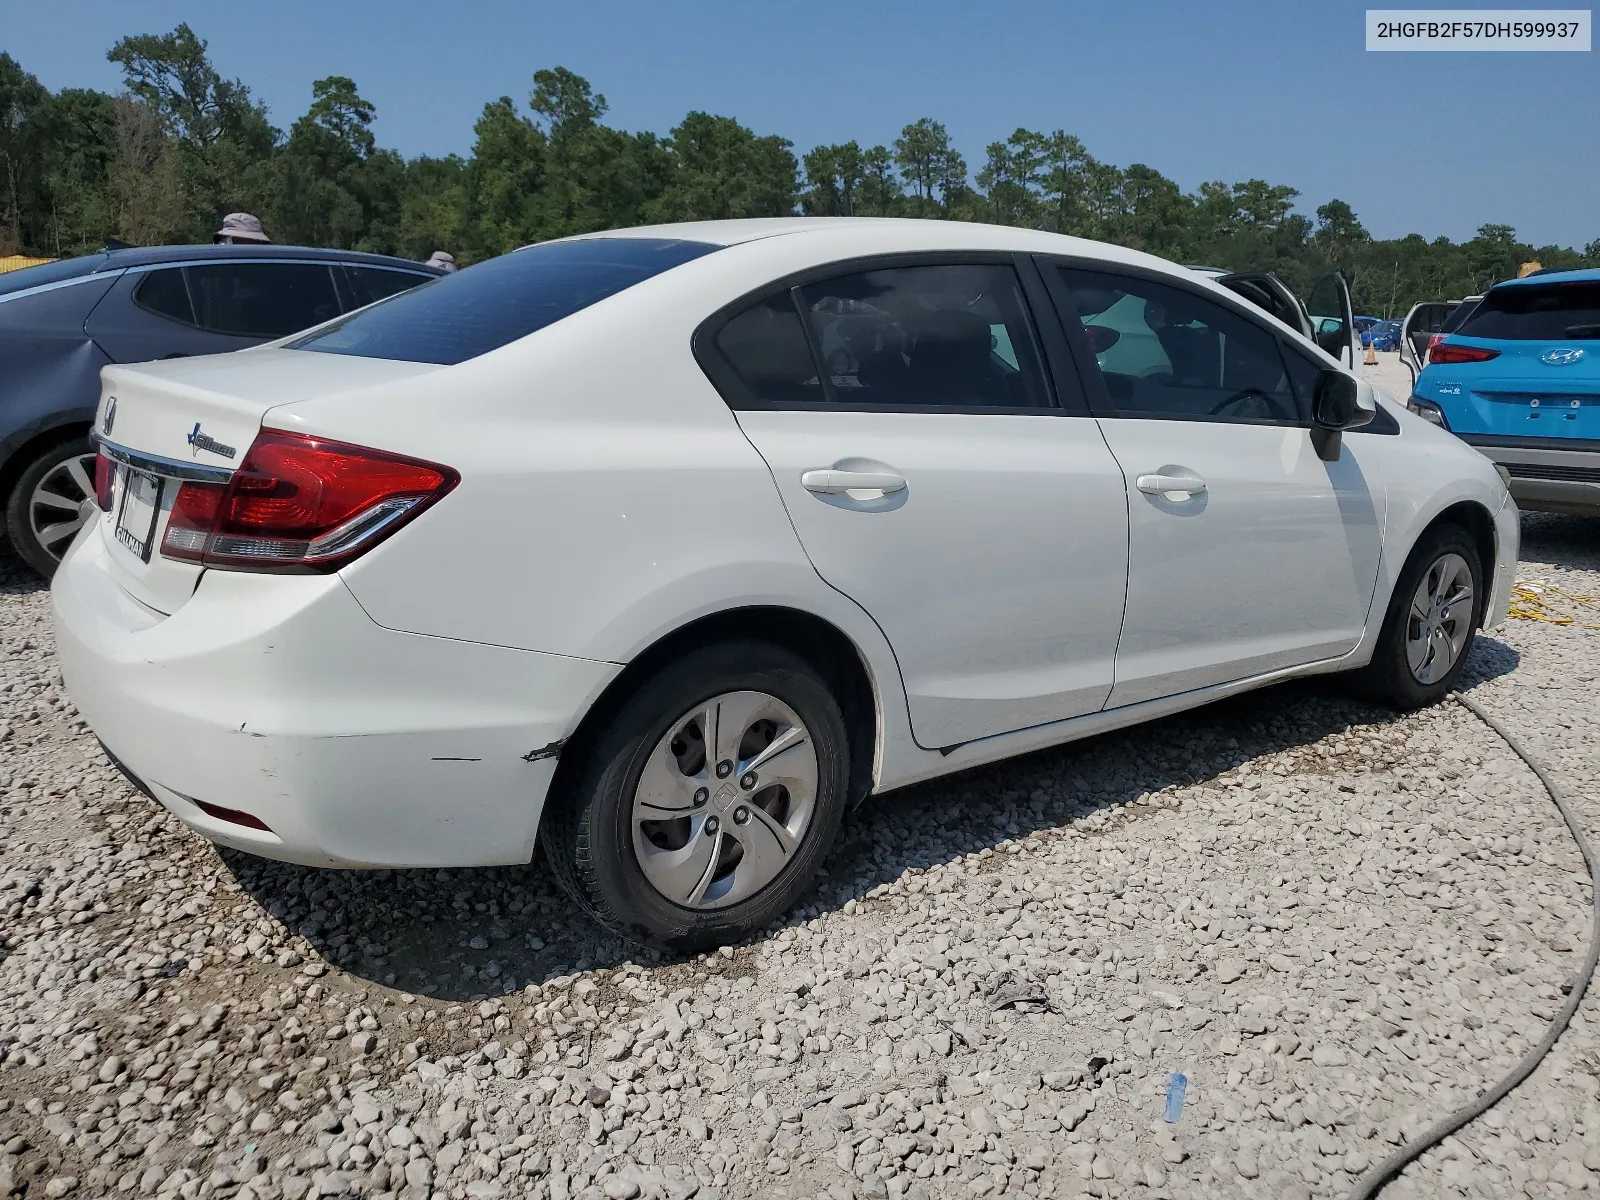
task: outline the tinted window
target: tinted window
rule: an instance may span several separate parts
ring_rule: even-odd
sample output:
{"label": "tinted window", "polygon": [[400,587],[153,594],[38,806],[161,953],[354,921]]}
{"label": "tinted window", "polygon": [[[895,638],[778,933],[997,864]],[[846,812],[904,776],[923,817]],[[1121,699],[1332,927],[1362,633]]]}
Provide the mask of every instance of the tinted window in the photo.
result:
{"label": "tinted window", "polygon": [[148,272],[133,293],[134,303],[150,312],[190,325],[194,325],[194,313],[181,267]]}
{"label": "tinted window", "polygon": [[1474,300],[1460,303],[1454,307],[1440,325],[1438,332],[1442,334],[1448,334],[1458,329],[1471,314],[1475,312],[1482,300]]}
{"label": "tinted window", "polygon": [[108,256],[102,253],[83,256],[34,266],[11,272],[0,274],[0,295],[80,277],[91,274],[106,263]]}
{"label": "tinted window", "polygon": [[716,345],[753,398],[771,404],[814,403],[823,400],[821,381],[793,297],[786,292],[749,308],[730,319],[716,336]]}
{"label": "tinted window", "polygon": [[1061,278],[1080,317],[1115,411],[1118,416],[1302,424],[1309,421],[1309,404],[1302,406],[1290,383],[1275,335],[1219,304],[1188,291],[1146,279],[1060,267]]}
{"label": "tinted window", "polygon": [[213,332],[265,338],[280,337],[340,315],[340,310],[330,271],[326,265],[274,262],[230,262],[187,267],[185,273],[198,327]]}
{"label": "tinted window", "polygon": [[1539,341],[1600,338],[1600,281],[1504,286],[1491,290],[1456,331],[1463,336],[1498,339]]}
{"label": "tinted window", "polygon": [[324,331],[295,343],[296,348],[331,353],[452,365],[499,348],[657,274],[717,249],[709,244],[665,239],[602,238],[534,245],[467,268],[355,314]]}
{"label": "tinted window", "polygon": [[1040,408],[1050,405],[1019,281],[1011,266],[974,264],[894,268],[847,275],[799,289],[800,302],[824,366],[829,401],[845,407],[941,407]]}
{"label": "tinted window", "polygon": [[345,271],[351,286],[352,296],[355,306],[363,306],[407,290],[432,279],[433,275],[372,267],[346,266]]}

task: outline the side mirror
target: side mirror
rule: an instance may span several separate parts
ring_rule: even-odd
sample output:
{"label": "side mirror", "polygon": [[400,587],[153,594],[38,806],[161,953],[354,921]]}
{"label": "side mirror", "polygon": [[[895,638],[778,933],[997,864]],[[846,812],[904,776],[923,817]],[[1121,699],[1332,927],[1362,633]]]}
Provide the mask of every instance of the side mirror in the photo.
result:
{"label": "side mirror", "polygon": [[1325,368],[1318,373],[1314,388],[1312,442],[1323,461],[1336,461],[1340,455],[1343,431],[1362,427],[1371,422],[1376,414],[1376,404],[1369,385],[1339,370]]}

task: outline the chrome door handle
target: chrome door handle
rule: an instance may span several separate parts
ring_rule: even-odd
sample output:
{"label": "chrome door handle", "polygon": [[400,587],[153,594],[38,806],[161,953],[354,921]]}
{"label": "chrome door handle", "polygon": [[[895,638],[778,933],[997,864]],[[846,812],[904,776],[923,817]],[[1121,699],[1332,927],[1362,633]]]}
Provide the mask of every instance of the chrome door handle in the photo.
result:
{"label": "chrome door handle", "polygon": [[854,471],[830,469],[804,471],[801,477],[802,486],[813,493],[824,494],[837,494],[855,491],[877,491],[888,494],[906,489],[906,481],[902,476],[887,472]]}
{"label": "chrome door handle", "polygon": [[1176,494],[1189,495],[1203,493],[1208,489],[1205,481],[1195,476],[1183,475],[1148,474],[1137,477],[1136,486],[1142,493],[1168,495]]}

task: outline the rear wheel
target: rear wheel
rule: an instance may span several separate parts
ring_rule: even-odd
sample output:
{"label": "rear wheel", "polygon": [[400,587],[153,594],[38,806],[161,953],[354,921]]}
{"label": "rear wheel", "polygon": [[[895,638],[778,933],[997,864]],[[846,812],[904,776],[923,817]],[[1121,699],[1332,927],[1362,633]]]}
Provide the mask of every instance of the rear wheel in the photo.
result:
{"label": "rear wheel", "polygon": [[840,708],[817,673],[799,657],[774,644],[741,640],[694,651],[641,685],[585,751],[567,795],[553,796],[541,840],[553,873],[582,908],[607,927],[631,940],[673,951],[689,951],[733,941],[783,915],[804,891],[835,837],[844,810],[849,778],[849,751]]}
{"label": "rear wheel", "polygon": [[83,501],[95,499],[94,472],[96,452],[88,437],[80,437],[48,447],[23,469],[7,499],[5,516],[8,534],[18,554],[47,579],[52,576],[60,560],[87,519],[81,511]]}
{"label": "rear wheel", "polygon": [[1371,694],[1405,711],[1434,703],[1455,686],[1466,667],[1484,607],[1484,569],[1472,537],[1460,526],[1442,525],[1425,532],[1398,579],[1371,664],[1362,673],[1362,682]]}

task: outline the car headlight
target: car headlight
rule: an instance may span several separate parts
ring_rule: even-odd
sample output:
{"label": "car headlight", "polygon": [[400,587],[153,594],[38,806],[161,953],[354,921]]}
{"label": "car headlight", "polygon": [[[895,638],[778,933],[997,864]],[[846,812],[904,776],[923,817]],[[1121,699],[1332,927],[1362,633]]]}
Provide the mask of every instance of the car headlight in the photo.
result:
{"label": "car headlight", "polygon": [[1407,402],[1407,409],[1445,430],[1450,428],[1443,412],[1439,405],[1431,401],[1412,395]]}

